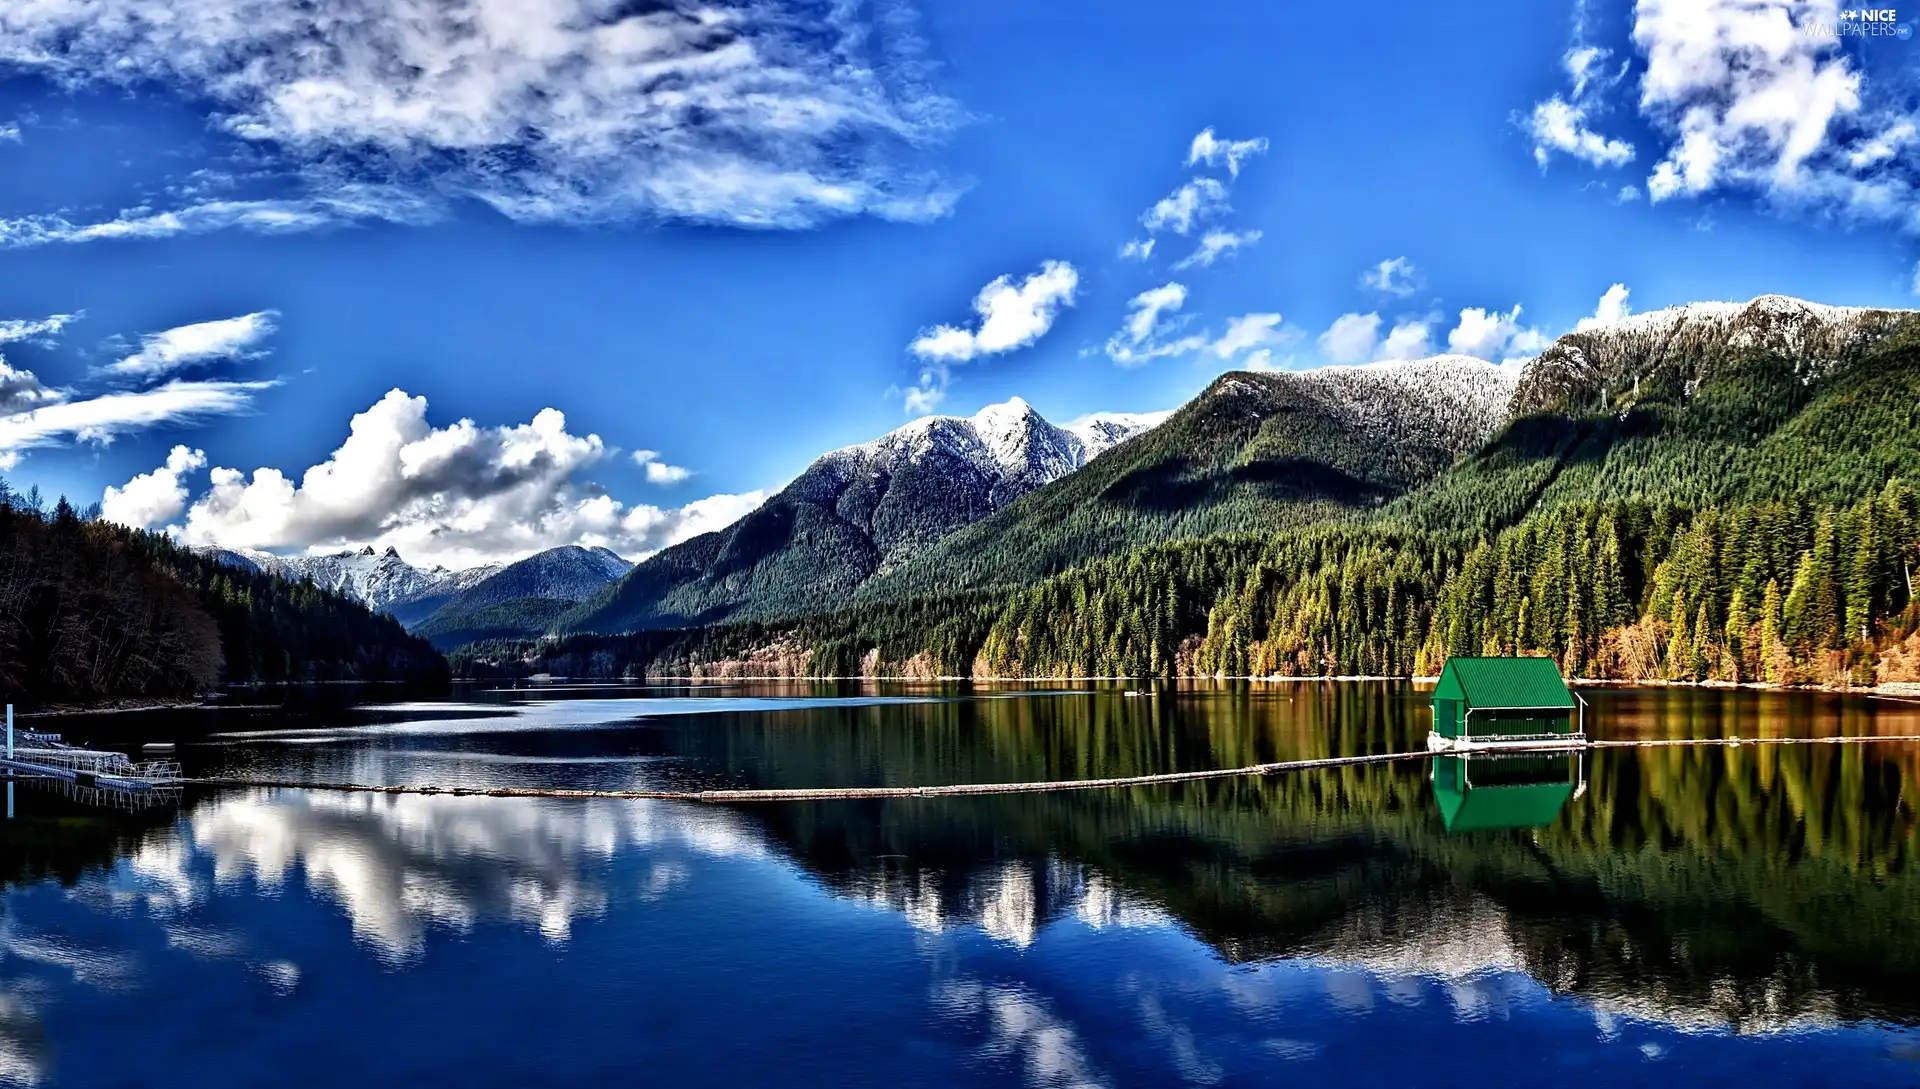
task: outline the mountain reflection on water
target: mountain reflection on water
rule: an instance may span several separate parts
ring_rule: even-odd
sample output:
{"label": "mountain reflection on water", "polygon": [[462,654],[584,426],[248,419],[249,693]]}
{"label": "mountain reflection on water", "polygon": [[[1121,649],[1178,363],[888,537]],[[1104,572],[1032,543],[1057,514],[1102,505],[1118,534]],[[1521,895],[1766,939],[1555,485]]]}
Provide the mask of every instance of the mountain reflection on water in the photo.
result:
{"label": "mountain reflection on water", "polygon": [[[8,827],[0,860],[12,876],[0,944],[0,1080],[33,1083],[70,1068],[73,1048],[53,1026],[82,990],[152,1011],[187,962],[227,964],[266,998],[298,999],[314,970],[338,971],[341,949],[314,938],[313,903],[348,921],[363,962],[400,978],[431,973],[457,942],[498,947],[517,931],[564,957],[590,932],[622,927],[657,958],[699,953],[711,969],[737,970],[742,934],[789,935],[769,971],[800,941],[842,972],[893,971],[859,928],[803,896],[805,886],[906,920],[935,976],[908,1004],[969,1040],[969,1061],[1012,1063],[1033,1084],[1119,1081],[1121,1038],[1144,1033],[1179,1079],[1218,1082],[1233,1066],[1230,1036],[1277,1063],[1330,1057],[1339,1045],[1280,1030],[1266,1012],[1304,985],[1326,1018],[1435,1007],[1449,1024],[1554,1024],[1556,996],[1574,1002],[1589,1044],[1640,1024],[1727,1041],[1855,1026],[1892,1035],[1871,1078],[1911,1078],[1894,1060],[1920,1014],[1920,883],[1914,864],[1920,750],[1892,745],[1605,750],[1568,769],[1547,817],[1448,831],[1441,771],[1427,761],[1118,791],[719,807],[647,801],[462,798],[239,790],[197,795],[178,817],[27,814]],[[1146,699],[1105,692],[937,701],[754,705],[689,716],[622,699],[508,707],[417,731],[299,723],[284,735],[243,728],[182,751],[198,771],[381,781],[627,786],[719,782],[761,786],[992,781],[1133,774],[1416,747],[1425,735],[1420,693],[1404,685],[1350,684],[1170,692]],[[1920,734],[1920,708],[1819,695],[1611,691],[1593,701],[1607,736]],[[1169,957],[1229,995],[1203,1015],[1141,982]],[[1127,1033],[1106,1029],[1081,992],[1096,985],[1126,993]],[[796,970],[779,981],[832,1020],[840,992]],[[1040,980],[969,968],[1009,956]],[[1196,941],[1214,967],[1195,969],[1185,949]],[[582,981],[600,998],[630,993]]]}

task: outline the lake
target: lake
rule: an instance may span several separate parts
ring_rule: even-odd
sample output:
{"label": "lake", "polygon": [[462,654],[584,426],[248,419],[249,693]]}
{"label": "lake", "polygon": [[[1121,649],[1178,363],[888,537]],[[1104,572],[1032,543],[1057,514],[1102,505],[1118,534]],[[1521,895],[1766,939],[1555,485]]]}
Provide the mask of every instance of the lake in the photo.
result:
{"label": "lake", "polygon": [[[1920,745],[1614,749],[1532,765],[1420,761],[1126,790],[980,797],[715,806],[663,801],[400,796],[195,788],[179,810],[126,814],[83,809],[23,786],[0,838],[6,886],[0,944],[0,1083],[59,1086],[448,1085],[911,1086],[1562,1085],[1920,1085]],[[618,789],[942,784],[1130,775],[1422,747],[1428,697],[1408,684],[1359,682],[1078,689],[773,685],[460,691],[456,698],[361,705],[325,694],[285,708],[73,717],[52,727],[111,748],[172,739],[189,774],[337,782]],[[1920,705],[1822,693],[1587,689],[1595,737],[1920,735]]]}

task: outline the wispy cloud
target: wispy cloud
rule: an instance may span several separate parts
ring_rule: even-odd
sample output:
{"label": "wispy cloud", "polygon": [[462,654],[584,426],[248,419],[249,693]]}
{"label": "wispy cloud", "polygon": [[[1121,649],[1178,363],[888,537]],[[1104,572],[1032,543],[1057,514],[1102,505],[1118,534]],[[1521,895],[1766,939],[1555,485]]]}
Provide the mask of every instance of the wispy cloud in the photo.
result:
{"label": "wispy cloud", "polygon": [[230,318],[185,325],[145,336],[138,351],[104,368],[107,373],[151,379],[213,361],[258,355],[258,345],[275,331],[277,312],[268,310]]}
{"label": "wispy cloud", "polygon": [[1144,239],[1130,239],[1123,244],[1119,252],[1119,257],[1125,259],[1146,260],[1151,256],[1156,244],[1156,239],[1151,237]]}
{"label": "wispy cloud", "polygon": [[[911,14],[903,5],[806,7],[777,0],[728,8],[609,4],[601,0],[339,0],[325,5],[257,4],[238,12],[228,0],[47,0],[9,11],[0,24],[0,62],[75,87],[161,85],[208,107],[217,129],[266,150],[290,176],[305,178],[316,195],[333,191],[324,181],[387,179],[430,202],[474,198],[517,220],[579,222],[657,218],[756,227],[802,227],[852,214],[918,221],[947,213],[960,188],[931,169],[926,151],[965,119],[957,106],[932,88],[933,65]],[[12,232],[42,241],[75,241],[102,236],[86,227],[49,222]],[[202,214],[181,229],[260,226],[258,219]]]}
{"label": "wispy cloud", "polygon": [[1207,267],[1223,257],[1258,243],[1264,233],[1256,228],[1240,232],[1221,230],[1206,231],[1195,251],[1172,266],[1177,270],[1196,266]]}
{"label": "wispy cloud", "polygon": [[58,336],[67,326],[82,316],[78,313],[61,313],[38,319],[14,319],[0,320],[0,344],[24,341],[45,341]]}
{"label": "wispy cloud", "polygon": [[1202,164],[1213,166],[1225,164],[1231,176],[1237,177],[1242,161],[1255,155],[1263,154],[1268,150],[1269,142],[1264,136],[1242,140],[1227,140],[1217,137],[1212,127],[1208,127],[1193,138],[1186,162],[1187,167]]}
{"label": "wispy cloud", "polygon": [[331,196],[307,199],[212,201],[166,210],[140,207],[124,210],[110,220],[77,223],[62,215],[39,215],[0,220],[0,248],[20,248],[105,241],[154,239],[226,229],[237,229],[266,234],[292,233],[351,223],[383,221],[414,225],[432,222],[442,214],[438,205],[422,197],[389,188],[348,189]]}
{"label": "wispy cloud", "polygon": [[1061,309],[1074,305],[1080,273],[1067,261],[1048,260],[1038,270],[1016,282],[1010,274],[997,277],[977,293],[972,304],[979,320],[971,326],[942,324],[923,330],[909,345],[909,351],[924,363],[916,385],[903,393],[908,412],[920,415],[933,410],[942,401],[951,377],[950,368],[982,356],[1000,354],[1031,345],[1050,330]]}
{"label": "wispy cloud", "polygon": [[1157,202],[1141,216],[1141,222],[1151,231],[1170,230],[1176,234],[1188,235],[1194,227],[1230,209],[1226,188],[1216,179],[1200,177],[1193,179]]}
{"label": "wispy cloud", "polygon": [[1129,302],[1127,315],[1120,329],[1107,340],[1104,349],[1110,359],[1123,366],[1137,366],[1159,357],[1189,354],[1204,348],[1209,340],[1202,334],[1173,337],[1182,324],[1177,312],[1185,305],[1188,293],[1185,286],[1176,281],[1137,294]]}
{"label": "wispy cloud", "polygon": [[97,397],[59,401],[0,418],[0,468],[11,468],[25,451],[77,441],[106,444],[125,434],[164,425],[178,425],[216,416],[233,415],[249,411],[254,394],[272,386],[273,382],[175,381],[147,390],[108,393]]}
{"label": "wispy cloud", "polygon": [[1382,294],[1402,297],[1413,294],[1418,289],[1419,273],[1415,266],[1403,255],[1385,259],[1363,271],[1360,280],[1362,286]]}

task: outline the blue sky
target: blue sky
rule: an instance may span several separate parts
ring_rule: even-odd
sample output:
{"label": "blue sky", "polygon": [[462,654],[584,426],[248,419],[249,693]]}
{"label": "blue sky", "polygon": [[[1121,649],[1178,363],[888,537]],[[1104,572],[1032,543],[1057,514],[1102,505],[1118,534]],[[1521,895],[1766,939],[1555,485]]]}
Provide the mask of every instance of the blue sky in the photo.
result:
{"label": "blue sky", "polygon": [[[1,381],[0,451],[15,485],[109,502],[110,513],[206,542],[296,550],[394,543],[415,562],[473,563],[578,540],[640,553],[733,518],[824,450],[872,437],[925,410],[967,413],[1017,393],[1051,417],[1172,407],[1233,365],[1304,366],[1466,348],[1496,360],[1524,356],[1611,300],[1635,310],[1776,292],[1847,305],[1912,306],[1917,233],[1914,40],[1847,33],[1836,5],[1685,0],[1373,5],[1354,15],[1325,6],[1100,2],[801,5],[631,17],[603,0],[564,0],[530,15],[501,0],[343,0],[325,33],[266,0],[45,0],[0,13],[0,322]],[[1150,213],[1188,185],[1195,215]],[[974,300],[999,281],[997,315],[983,324]],[[1207,266],[1188,260],[1211,231],[1222,254]],[[1151,238],[1147,259],[1121,257],[1122,245]]]}

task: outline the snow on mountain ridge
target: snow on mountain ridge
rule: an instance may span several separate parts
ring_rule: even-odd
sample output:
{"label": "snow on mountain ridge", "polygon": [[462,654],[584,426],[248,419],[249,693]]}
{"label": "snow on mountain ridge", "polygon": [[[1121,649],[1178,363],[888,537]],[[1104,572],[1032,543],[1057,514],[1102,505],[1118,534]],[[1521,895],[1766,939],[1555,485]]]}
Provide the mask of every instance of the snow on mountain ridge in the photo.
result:
{"label": "snow on mountain ridge", "polygon": [[1826,377],[1858,360],[1873,345],[1916,317],[1917,311],[1825,305],[1781,295],[1763,295],[1746,302],[1697,302],[1624,317],[1563,335],[1526,366],[1512,404],[1515,416],[1540,411],[1588,411],[1601,406],[1616,407],[1641,397],[1643,385],[1666,396],[1692,397],[1713,372],[1746,359],[1771,357],[1803,385]]}
{"label": "snow on mountain ridge", "polygon": [[970,417],[939,415],[924,416],[876,439],[845,447],[823,456],[820,461],[851,469],[857,464],[870,467],[904,462],[917,464],[936,452],[960,459],[1012,491],[1026,492],[1074,471],[1114,445],[1158,425],[1169,413],[1094,414],[1063,427],[1051,423],[1018,396],[986,406]]}

